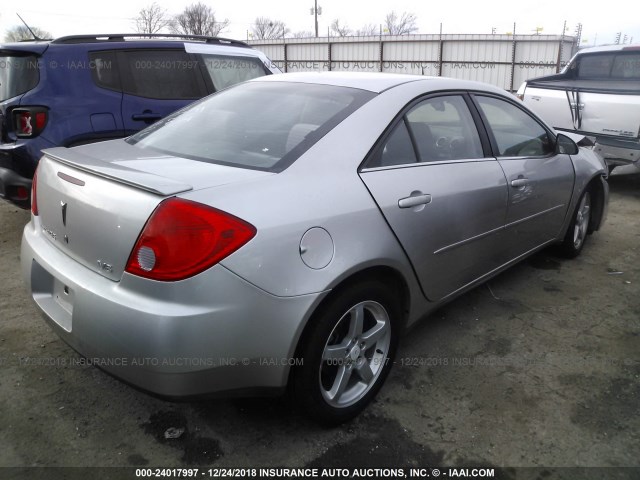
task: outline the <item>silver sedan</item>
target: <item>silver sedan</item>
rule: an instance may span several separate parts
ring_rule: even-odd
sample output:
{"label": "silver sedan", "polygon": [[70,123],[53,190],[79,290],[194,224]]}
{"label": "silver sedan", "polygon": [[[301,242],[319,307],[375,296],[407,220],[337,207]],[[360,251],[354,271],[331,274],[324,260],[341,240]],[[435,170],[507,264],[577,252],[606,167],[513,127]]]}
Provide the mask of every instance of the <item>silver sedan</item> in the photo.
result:
{"label": "silver sedan", "polygon": [[338,423],[356,416],[380,389],[391,368],[401,332],[430,311],[550,244],[569,257],[579,254],[589,233],[599,229],[606,215],[608,196],[605,166],[601,158],[554,131],[516,99],[495,87],[460,80],[384,74],[308,73],[263,77],[228,89],[200,101],[129,138],[73,148],[56,148],[45,151],[33,182],[31,222],[25,227],[21,252],[23,275],[32,297],[50,326],[70,345],[97,366],[143,389],[168,397],[214,394],[255,395],[290,392],[303,409],[323,422]]}

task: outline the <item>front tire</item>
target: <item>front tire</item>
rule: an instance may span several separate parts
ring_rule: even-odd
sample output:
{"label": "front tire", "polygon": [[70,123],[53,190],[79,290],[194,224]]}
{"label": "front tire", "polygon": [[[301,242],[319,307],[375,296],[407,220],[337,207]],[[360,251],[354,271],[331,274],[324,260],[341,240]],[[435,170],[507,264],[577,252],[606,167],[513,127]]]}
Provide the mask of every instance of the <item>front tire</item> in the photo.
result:
{"label": "front tire", "polygon": [[573,215],[573,218],[562,243],[560,247],[560,253],[567,258],[575,258],[581,253],[589,233],[589,227],[591,220],[591,192],[587,189],[581,197]]}
{"label": "front tire", "polygon": [[301,350],[303,365],[294,371],[293,384],[295,400],[307,414],[324,424],[340,424],[357,416],[370,402],[382,386],[391,368],[398,341],[398,328],[401,322],[402,311],[391,290],[382,283],[370,281],[356,284],[334,293],[330,300],[312,319],[304,338]]}

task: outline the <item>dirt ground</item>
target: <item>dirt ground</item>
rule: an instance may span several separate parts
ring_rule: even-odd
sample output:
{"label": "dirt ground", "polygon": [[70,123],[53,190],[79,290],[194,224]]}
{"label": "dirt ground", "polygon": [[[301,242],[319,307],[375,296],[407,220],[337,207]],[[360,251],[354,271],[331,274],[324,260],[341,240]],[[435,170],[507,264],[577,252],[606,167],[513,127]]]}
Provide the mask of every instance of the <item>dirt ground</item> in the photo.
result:
{"label": "dirt ground", "polygon": [[[331,468],[382,467],[545,467],[534,470],[503,470],[504,478],[564,478],[561,470],[548,470],[552,467],[640,467],[640,174],[615,174],[610,178],[611,198],[608,220],[602,230],[591,237],[580,258],[565,262],[544,251],[441,309],[404,336],[395,367],[374,404],[355,421],[335,429],[322,428],[293,413],[285,401],[274,399],[229,400],[171,403],[137,391],[92,366],[67,365],[79,357],[45,325],[24,289],[19,269],[19,248],[22,229],[30,215],[0,200],[0,467],[116,467],[308,467]],[[640,469],[608,470],[597,478],[640,478]],[[0,468],[0,478],[35,478],[35,471]],[[38,365],[25,359],[67,359],[66,366]],[[170,427],[186,429],[179,439],[165,439],[164,433]],[[126,475],[108,478],[136,478],[130,469]],[[50,471],[42,478],[58,478]]]}

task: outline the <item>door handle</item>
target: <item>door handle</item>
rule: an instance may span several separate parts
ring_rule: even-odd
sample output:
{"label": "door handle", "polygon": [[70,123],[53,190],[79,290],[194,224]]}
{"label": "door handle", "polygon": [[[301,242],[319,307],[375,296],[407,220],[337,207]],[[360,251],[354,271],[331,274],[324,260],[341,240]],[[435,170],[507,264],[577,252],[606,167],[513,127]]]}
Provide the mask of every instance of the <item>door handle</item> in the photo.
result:
{"label": "door handle", "polygon": [[398,200],[398,204],[399,208],[410,208],[415,207],[421,205],[425,205],[431,202],[432,197],[428,194],[422,194],[420,195],[411,196],[404,198]]}
{"label": "door handle", "polygon": [[511,186],[517,188],[523,187],[529,184],[529,180],[526,178],[519,178],[511,181]]}
{"label": "door handle", "polygon": [[135,114],[132,115],[132,120],[137,121],[151,122],[156,121],[162,118],[162,115],[147,110],[141,113]]}

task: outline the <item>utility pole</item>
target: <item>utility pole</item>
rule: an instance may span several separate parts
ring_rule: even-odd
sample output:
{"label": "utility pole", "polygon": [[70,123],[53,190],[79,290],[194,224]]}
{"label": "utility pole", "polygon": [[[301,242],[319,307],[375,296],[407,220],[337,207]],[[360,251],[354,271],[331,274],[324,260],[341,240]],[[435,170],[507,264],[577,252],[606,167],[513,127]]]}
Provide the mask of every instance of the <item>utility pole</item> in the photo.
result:
{"label": "utility pole", "polygon": [[318,7],[318,1],[314,0],[314,5],[315,6],[310,9],[310,13],[315,16],[315,36],[317,39],[318,35],[318,15],[322,15],[322,7]]}

